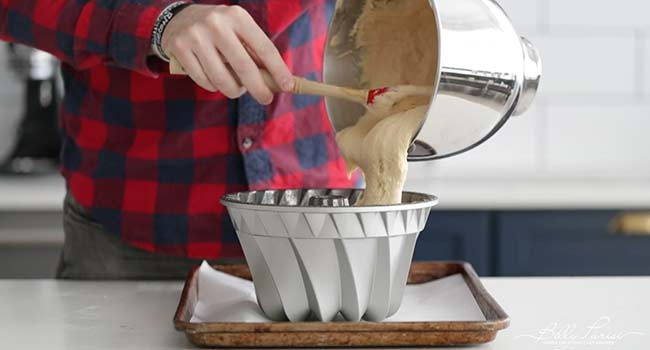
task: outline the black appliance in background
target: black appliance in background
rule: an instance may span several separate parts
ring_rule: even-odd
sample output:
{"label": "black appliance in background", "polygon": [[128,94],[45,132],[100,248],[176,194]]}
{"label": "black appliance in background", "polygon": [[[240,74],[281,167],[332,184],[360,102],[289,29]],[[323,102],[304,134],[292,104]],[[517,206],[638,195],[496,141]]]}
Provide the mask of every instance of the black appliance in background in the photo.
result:
{"label": "black appliance in background", "polygon": [[22,90],[22,100],[14,103],[21,103],[21,114],[18,122],[11,126],[15,135],[5,155],[4,159],[0,159],[0,173],[7,174],[36,174],[57,172],[61,142],[58,114],[63,92],[63,87],[60,76],[59,63],[53,55],[21,45],[8,44],[9,67],[18,78],[19,82],[15,88]]}

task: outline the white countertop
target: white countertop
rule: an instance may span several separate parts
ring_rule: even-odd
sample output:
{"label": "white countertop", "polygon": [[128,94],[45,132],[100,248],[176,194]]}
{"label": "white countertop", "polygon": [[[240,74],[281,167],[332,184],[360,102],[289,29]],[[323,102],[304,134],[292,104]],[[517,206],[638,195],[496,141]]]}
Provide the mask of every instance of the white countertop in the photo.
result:
{"label": "white countertop", "polygon": [[[0,339],[3,349],[21,350],[26,349],[69,350],[150,349],[154,350],[191,349],[183,334],[173,330],[172,319],[182,287],[180,282],[74,282],[52,281],[18,281],[6,280],[0,282]],[[646,350],[650,342],[650,324],[647,320],[650,310],[650,277],[592,278],[483,278],[483,283],[511,317],[511,327],[500,332],[495,341],[477,348],[507,350],[511,349],[544,350],[564,349],[562,342],[572,341],[572,349],[580,350],[607,349]]]}
{"label": "white countertop", "polygon": [[65,186],[63,178],[57,174],[52,175],[36,176],[4,176],[0,177],[0,211],[62,211],[63,199],[65,195]]}
{"label": "white countertop", "polygon": [[[473,180],[465,179],[453,180],[429,179],[411,179],[407,182],[406,190],[436,194],[440,199],[439,209],[477,210],[488,209],[510,209],[514,210],[541,209],[650,209],[650,181],[644,180],[535,179]],[[28,211],[49,210],[61,210],[65,189],[63,179],[58,175],[27,177],[0,177],[0,211],[24,210]]]}

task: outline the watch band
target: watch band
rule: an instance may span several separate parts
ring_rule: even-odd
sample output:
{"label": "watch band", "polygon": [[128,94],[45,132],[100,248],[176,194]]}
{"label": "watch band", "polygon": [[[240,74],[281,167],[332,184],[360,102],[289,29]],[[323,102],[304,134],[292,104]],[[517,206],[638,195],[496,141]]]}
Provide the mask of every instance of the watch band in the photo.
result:
{"label": "watch band", "polygon": [[162,39],[164,31],[175,15],[179,13],[183,9],[192,4],[185,1],[180,1],[172,3],[161,12],[156,21],[153,28],[151,46],[156,56],[165,61],[168,62],[170,61],[169,57],[165,54],[162,48]]}

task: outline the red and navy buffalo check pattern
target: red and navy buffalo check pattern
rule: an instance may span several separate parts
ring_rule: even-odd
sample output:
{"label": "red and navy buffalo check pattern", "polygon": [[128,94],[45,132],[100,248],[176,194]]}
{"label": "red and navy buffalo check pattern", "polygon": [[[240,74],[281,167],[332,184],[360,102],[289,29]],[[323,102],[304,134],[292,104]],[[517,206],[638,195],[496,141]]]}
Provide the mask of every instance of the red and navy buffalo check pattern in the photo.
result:
{"label": "red and navy buffalo check pattern", "polygon": [[[100,223],[130,244],[149,251],[199,258],[240,257],[241,251],[227,213],[218,201],[224,193],[249,189],[350,186],[321,99],[280,94],[270,107],[260,106],[248,94],[237,100],[228,100],[223,95],[203,90],[187,78],[167,75],[163,63],[149,56],[151,29],[160,11],[175,0],[0,0],[0,39],[28,44],[51,53],[62,59],[66,93],[61,120],[64,137],[61,168],[70,192]],[[251,0],[231,1],[205,0],[196,3],[237,4],[247,9],[273,40],[294,74],[320,79],[327,25],[333,6],[329,0]]]}

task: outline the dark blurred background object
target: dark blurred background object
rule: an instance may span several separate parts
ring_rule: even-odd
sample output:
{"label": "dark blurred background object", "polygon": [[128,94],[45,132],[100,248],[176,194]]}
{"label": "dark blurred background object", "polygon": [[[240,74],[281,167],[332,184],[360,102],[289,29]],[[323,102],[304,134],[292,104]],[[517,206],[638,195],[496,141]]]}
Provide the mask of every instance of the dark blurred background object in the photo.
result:
{"label": "dark blurred background object", "polygon": [[59,67],[59,63],[55,57],[47,53],[21,45],[13,44],[7,44],[8,58],[7,62],[13,74],[13,79],[7,86],[20,96],[19,115],[0,119],[0,129],[4,130],[6,138],[0,145],[0,174],[35,174],[56,172],[57,168],[60,148],[61,144],[58,120],[58,111],[63,94]]}

